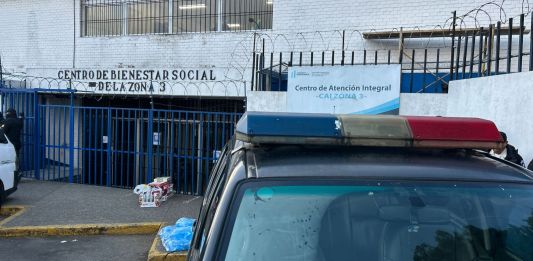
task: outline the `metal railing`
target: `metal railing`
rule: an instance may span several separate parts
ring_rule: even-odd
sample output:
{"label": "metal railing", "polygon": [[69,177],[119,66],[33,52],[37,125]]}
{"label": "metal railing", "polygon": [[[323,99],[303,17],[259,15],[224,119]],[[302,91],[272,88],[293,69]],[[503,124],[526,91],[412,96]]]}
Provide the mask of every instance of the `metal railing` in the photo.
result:
{"label": "metal railing", "polygon": [[[287,72],[291,66],[335,66],[391,64],[401,64],[402,70],[401,90],[408,93],[419,92],[447,92],[450,81],[527,71],[533,71],[533,56],[530,55],[533,48],[533,15],[529,16],[530,22],[526,28],[526,15],[522,13],[519,17],[519,26],[514,25],[513,17],[509,19],[504,27],[501,21],[486,27],[470,28],[456,28],[432,30],[417,30],[402,34],[401,30],[386,32],[376,32],[362,33],[362,41],[370,40],[375,41],[396,39],[400,42],[397,49],[378,48],[374,49],[350,50],[345,49],[345,39],[346,31],[341,32],[342,37],[340,49],[323,51],[302,51],[278,52],[266,51],[264,37],[257,42],[254,36],[254,48],[251,65],[253,69],[251,89],[257,91],[286,91],[287,85]],[[438,36],[444,42],[448,41],[452,44],[441,47],[407,48],[403,38],[425,38],[432,39]]]}
{"label": "metal railing", "polygon": [[[74,92],[70,92],[70,99],[39,104],[48,98],[37,90],[0,88],[0,98],[2,109],[13,108],[25,114],[25,125],[23,131],[22,168],[23,174],[27,177],[44,180],[126,188],[131,188],[139,184],[151,182],[155,177],[172,176],[178,193],[202,195],[207,184],[210,173],[219,152],[233,134],[235,125],[241,116],[242,112],[221,112],[182,110],[149,109],[83,106],[75,105]],[[62,95],[69,98],[69,92],[65,91]]]}

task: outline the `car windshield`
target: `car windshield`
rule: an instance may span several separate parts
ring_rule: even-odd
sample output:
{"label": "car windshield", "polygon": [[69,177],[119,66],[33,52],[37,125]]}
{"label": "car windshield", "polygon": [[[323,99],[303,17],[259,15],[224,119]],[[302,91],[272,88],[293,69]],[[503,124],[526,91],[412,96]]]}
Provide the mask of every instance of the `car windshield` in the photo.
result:
{"label": "car windshield", "polygon": [[349,185],[321,184],[268,183],[250,182],[241,186],[239,201],[234,209],[229,222],[231,233],[227,235],[222,253],[226,260],[446,260],[533,260],[533,190],[533,186],[524,185],[464,183],[427,183],[377,182]]}

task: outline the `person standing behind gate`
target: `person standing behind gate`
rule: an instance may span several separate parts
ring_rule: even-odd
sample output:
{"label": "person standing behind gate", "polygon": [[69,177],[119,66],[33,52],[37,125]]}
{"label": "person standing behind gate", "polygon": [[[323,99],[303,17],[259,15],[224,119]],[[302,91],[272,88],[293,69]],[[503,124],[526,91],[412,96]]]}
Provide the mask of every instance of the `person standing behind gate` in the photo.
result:
{"label": "person standing behind gate", "polygon": [[22,131],[23,127],[23,119],[17,117],[16,110],[12,109],[7,109],[6,116],[4,122],[1,127],[9,140],[13,145],[15,149],[16,153],[16,169],[17,175],[19,175],[20,159],[20,154],[22,145],[21,138]]}
{"label": "person standing behind gate", "polygon": [[504,142],[505,143],[502,143],[500,147],[492,149],[490,152],[491,155],[498,158],[506,160],[521,166],[525,168],[525,165],[523,159],[519,154],[517,149],[513,146],[509,144],[508,143],[507,136],[504,132],[500,132],[501,135]]}

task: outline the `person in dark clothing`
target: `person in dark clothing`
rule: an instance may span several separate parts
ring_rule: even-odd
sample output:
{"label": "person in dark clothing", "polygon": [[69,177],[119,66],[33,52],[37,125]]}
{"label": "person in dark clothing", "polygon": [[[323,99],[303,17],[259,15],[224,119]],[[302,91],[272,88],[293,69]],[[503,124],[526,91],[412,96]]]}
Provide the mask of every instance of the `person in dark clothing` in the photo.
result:
{"label": "person in dark clothing", "polygon": [[13,145],[15,149],[16,153],[16,170],[18,174],[20,163],[20,153],[22,146],[21,137],[23,126],[23,119],[18,118],[15,109],[9,109],[6,113],[6,118],[1,126],[6,136]]}
{"label": "person in dark clothing", "polygon": [[501,144],[501,146],[490,151],[490,154],[495,157],[506,160],[521,166],[525,168],[525,165],[523,159],[519,154],[517,149],[513,146],[509,144],[508,143],[507,136],[504,132],[500,132],[501,135],[504,141],[505,142]]}

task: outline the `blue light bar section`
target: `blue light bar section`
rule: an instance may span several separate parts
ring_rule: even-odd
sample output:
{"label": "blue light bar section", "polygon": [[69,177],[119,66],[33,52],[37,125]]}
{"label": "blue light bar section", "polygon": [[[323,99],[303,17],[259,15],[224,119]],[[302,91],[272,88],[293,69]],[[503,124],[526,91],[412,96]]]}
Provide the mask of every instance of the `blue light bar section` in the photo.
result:
{"label": "blue light bar section", "polygon": [[339,124],[337,116],[329,114],[311,114],[289,113],[276,113],[254,112],[246,112],[237,124],[236,129],[237,132],[248,136],[280,136],[289,137],[293,136],[306,137],[327,137],[331,138],[342,137],[342,131],[337,124]]}

